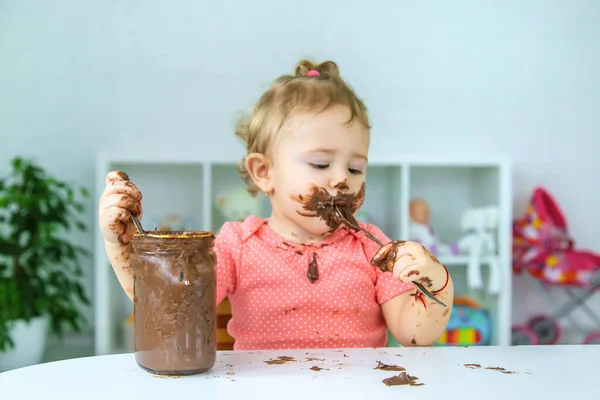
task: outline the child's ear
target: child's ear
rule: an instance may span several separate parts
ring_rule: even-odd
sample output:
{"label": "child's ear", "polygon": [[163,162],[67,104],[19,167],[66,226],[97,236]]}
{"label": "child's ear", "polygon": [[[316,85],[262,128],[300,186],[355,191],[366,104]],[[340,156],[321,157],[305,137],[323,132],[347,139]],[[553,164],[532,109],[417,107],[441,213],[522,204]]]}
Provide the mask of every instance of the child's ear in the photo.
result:
{"label": "child's ear", "polygon": [[271,170],[272,164],[270,159],[266,155],[258,153],[251,153],[245,157],[245,166],[249,175],[253,181],[263,192],[268,194],[272,192]]}

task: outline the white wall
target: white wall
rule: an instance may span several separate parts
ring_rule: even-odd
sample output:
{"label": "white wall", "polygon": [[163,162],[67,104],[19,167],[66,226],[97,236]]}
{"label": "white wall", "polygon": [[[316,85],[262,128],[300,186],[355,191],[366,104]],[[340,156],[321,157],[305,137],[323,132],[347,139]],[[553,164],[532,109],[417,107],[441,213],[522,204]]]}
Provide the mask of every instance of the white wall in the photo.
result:
{"label": "white wall", "polygon": [[[594,0],[563,1],[555,0],[484,2],[478,0],[446,2],[372,1],[247,1],[71,0],[56,1],[6,0],[0,1],[0,169],[16,154],[35,156],[56,175],[93,187],[95,153],[130,144],[139,151],[161,151],[165,142],[178,150],[206,146],[206,140],[215,140],[214,151],[220,154],[243,151],[232,135],[232,124],[237,112],[247,107],[276,75],[291,71],[299,57],[331,58],[339,62],[342,73],[368,103],[374,123],[371,157],[394,154],[394,149],[465,154],[492,151],[509,153],[514,159],[515,214],[520,215],[535,184],[545,185],[557,198],[568,218],[577,245],[600,251],[598,197],[600,105],[600,23],[600,3]],[[539,309],[539,299],[523,307],[526,296],[516,292],[516,320]],[[92,236],[81,239],[91,248]],[[91,225],[95,209],[87,214]]]}

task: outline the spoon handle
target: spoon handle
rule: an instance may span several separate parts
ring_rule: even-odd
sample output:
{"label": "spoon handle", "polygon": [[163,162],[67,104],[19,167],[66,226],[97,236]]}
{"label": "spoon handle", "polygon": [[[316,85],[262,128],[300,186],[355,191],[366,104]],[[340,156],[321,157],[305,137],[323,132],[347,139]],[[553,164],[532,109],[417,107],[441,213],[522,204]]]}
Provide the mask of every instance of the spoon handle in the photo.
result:
{"label": "spoon handle", "polygon": [[441,305],[444,307],[448,307],[443,302],[438,299],[423,286],[420,283],[412,281],[413,285],[422,293],[427,297],[432,300]]}
{"label": "spoon handle", "polygon": [[131,214],[131,217],[136,228],[138,232],[139,233],[143,234],[144,232],[144,230],[139,220],[135,215]]}

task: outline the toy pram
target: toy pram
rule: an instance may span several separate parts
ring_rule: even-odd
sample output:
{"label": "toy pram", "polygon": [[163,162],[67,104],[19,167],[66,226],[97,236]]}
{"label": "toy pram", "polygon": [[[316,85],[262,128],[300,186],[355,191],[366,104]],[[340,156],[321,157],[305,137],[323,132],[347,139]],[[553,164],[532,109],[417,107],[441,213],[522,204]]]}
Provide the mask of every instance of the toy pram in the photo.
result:
{"label": "toy pram", "polygon": [[[512,341],[514,345],[533,344],[555,344],[561,339],[561,329],[557,321],[565,317],[570,319],[573,327],[585,335],[584,343],[600,343],[600,319],[585,303],[600,287],[600,255],[581,250],[575,250],[574,241],[569,235],[566,221],[556,202],[545,189],[538,187],[534,192],[524,218],[515,220],[513,226],[513,272],[522,275],[528,282],[532,283],[549,302],[558,306],[557,310],[551,315],[539,315],[532,318],[523,326],[514,326],[512,333]],[[599,329],[595,332],[586,333],[570,314],[579,306]],[[564,305],[556,304],[556,300],[547,289],[551,285],[564,287],[569,299]]]}

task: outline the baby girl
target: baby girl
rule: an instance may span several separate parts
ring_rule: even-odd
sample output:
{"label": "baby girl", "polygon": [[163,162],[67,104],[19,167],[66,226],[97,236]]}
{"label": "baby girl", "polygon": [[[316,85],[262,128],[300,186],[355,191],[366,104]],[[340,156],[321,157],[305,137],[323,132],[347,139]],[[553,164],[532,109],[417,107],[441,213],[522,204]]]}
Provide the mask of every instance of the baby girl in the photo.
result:
{"label": "baby girl", "polygon": [[[217,303],[229,298],[233,310],[228,330],[235,340],[235,349],[331,348],[336,347],[381,347],[386,345],[388,331],[404,346],[432,346],[439,340],[449,320],[454,293],[453,283],[447,269],[421,245],[414,242],[392,241],[375,225],[358,222],[358,230],[348,225],[340,215],[352,215],[359,210],[364,200],[370,138],[370,123],[365,105],[339,74],[338,66],[330,61],[316,65],[308,61],[300,61],[293,75],[284,75],[275,80],[236,129],[236,136],[244,141],[247,151],[239,166],[240,174],[252,193],[269,196],[272,212],[269,218],[249,217],[242,222],[227,222],[220,228],[214,247],[217,258]],[[129,262],[132,235],[135,230],[130,215],[142,216],[142,194],[124,172],[114,171],[108,174],[99,207],[99,220],[107,254],[121,285],[129,297],[133,298],[133,276]],[[421,295],[412,282],[419,282],[448,307]]]}

